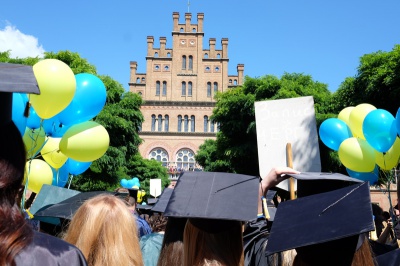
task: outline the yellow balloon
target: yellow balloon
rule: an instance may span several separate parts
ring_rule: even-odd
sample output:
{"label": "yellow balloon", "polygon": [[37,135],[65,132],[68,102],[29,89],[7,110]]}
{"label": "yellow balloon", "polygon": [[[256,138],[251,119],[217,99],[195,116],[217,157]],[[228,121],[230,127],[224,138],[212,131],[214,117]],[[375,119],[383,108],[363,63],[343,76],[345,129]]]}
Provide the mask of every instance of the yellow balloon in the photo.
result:
{"label": "yellow balloon", "polygon": [[137,202],[140,203],[142,202],[143,198],[144,195],[145,197],[146,193],[144,190],[139,190],[137,196]]}
{"label": "yellow balloon", "polygon": [[30,159],[34,157],[42,148],[45,141],[46,134],[42,127],[38,128],[40,129],[31,130],[33,129],[26,128],[25,133],[23,137],[23,141],[25,145],[27,152],[27,158]]}
{"label": "yellow balloon", "polygon": [[59,146],[61,152],[70,158],[82,162],[90,162],[95,160],[101,157],[107,150],[109,146],[109,135],[106,129],[101,125],[93,121],[88,121],[71,126],[68,130],[67,130],[61,139]]}
{"label": "yellow balloon", "polygon": [[34,74],[38,83],[40,91],[40,95],[30,94],[30,101],[38,116],[43,119],[48,119],[59,113],[69,105],[73,98],[76,90],[76,82],[74,74],[68,65],[61,61],[56,59],[47,59],[37,62],[33,67]]}
{"label": "yellow balloon", "polygon": [[27,186],[29,190],[30,190],[38,194],[43,184],[47,184],[50,185],[52,184],[53,174],[51,167],[44,161],[40,159],[34,159],[26,162],[25,170],[24,185],[27,181],[28,185]]}
{"label": "yellow balloon", "polygon": [[44,160],[55,169],[58,169],[63,166],[68,159],[68,157],[63,154],[59,149],[59,144],[61,140],[61,138],[56,138],[48,137],[46,142],[41,151],[41,154]]}
{"label": "yellow balloon", "polygon": [[353,136],[360,138],[365,140],[365,137],[363,133],[362,126],[364,120],[367,114],[371,111],[377,109],[373,105],[365,103],[357,105],[350,113],[349,118],[349,124],[348,124],[352,132]]}
{"label": "yellow balloon", "polygon": [[399,162],[400,156],[400,139],[398,136],[390,149],[385,153],[375,151],[376,157],[376,164],[383,170],[390,170],[397,166]]}
{"label": "yellow balloon", "polygon": [[349,119],[350,114],[351,112],[355,107],[352,106],[344,108],[341,112],[340,110],[340,113],[338,115],[338,119],[342,120],[343,121],[348,125],[350,124]]}
{"label": "yellow balloon", "polygon": [[359,138],[352,137],[343,141],[339,147],[338,152],[339,158],[345,167],[351,170],[359,172],[372,172],[375,167],[375,150],[369,145],[367,141]]}

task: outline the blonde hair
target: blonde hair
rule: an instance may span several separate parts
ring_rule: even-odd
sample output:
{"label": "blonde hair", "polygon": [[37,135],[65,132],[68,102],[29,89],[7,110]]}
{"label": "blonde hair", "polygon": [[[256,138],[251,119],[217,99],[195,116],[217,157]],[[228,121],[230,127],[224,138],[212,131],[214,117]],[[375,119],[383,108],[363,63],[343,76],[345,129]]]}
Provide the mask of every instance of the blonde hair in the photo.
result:
{"label": "blonde hair", "polygon": [[68,242],[76,246],[81,250],[87,261],[89,266],[106,265],[116,265],[143,266],[143,264],[141,252],[135,219],[124,202],[118,198],[114,196],[106,194],[101,194],[86,201],[77,211],[73,217],[66,233],[63,238]]}
{"label": "blonde hair", "polygon": [[232,226],[230,226],[224,231],[217,233],[209,233],[202,230],[193,225],[189,219],[185,226],[183,243],[184,247],[184,257],[183,261],[185,266],[200,266],[211,265],[215,266],[219,265],[234,266],[244,266],[243,240],[242,227],[241,222],[238,222]]}

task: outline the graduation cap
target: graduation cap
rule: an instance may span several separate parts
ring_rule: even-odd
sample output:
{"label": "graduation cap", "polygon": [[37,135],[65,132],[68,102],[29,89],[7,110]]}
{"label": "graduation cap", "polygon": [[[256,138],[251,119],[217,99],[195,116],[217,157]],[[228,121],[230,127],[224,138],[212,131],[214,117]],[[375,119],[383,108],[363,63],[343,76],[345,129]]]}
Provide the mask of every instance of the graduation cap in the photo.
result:
{"label": "graduation cap", "polygon": [[165,212],[165,210],[169,202],[171,196],[174,189],[170,188],[165,188],[159,198],[156,204],[153,206],[152,211],[155,212],[161,212],[161,213]]}
{"label": "graduation cap", "polygon": [[134,198],[136,203],[137,201],[137,199],[138,189],[130,188],[128,189],[129,195],[129,196]]}
{"label": "graduation cap", "polygon": [[10,121],[12,117],[12,93],[17,92],[23,93],[27,93],[40,94],[39,87],[33,71],[33,67],[31,66],[16,64],[4,63],[0,63],[0,126]]}
{"label": "graduation cap", "polygon": [[375,257],[376,263],[377,261],[377,266],[396,266],[400,265],[400,249],[398,248],[386,253],[379,256]]}
{"label": "graduation cap", "polygon": [[188,218],[193,225],[212,234],[228,228],[232,223],[229,221],[246,221],[254,219],[257,217],[259,178],[255,176],[228,173],[214,172],[192,172],[190,171],[183,174],[179,179],[173,191],[168,204],[164,213],[165,216]]}
{"label": "graduation cap", "polygon": [[36,212],[34,216],[36,219],[40,217],[51,217],[65,219],[70,220],[81,205],[87,200],[93,197],[97,196],[101,194],[105,194],[116,195],[116,192],[102,191],[92,191],[88,192],[82,192],[75,195],[57,203],[49,206],[50,207],[43,208],[39,211]]}
{"label": "graduation cap", "polygon": [[36,213],[51,206],[78,194],[81,192],[74,190],[46,184],[43,184],[39,192],[36,196],[29,210],[31,214],[35,215],[33,219],[52,224],[60,224],[60,218],[57,217],[35,216]]}
{"label": "graduation cap", "polygon": [[330,191],[337,189],[343,188],[353,184],[362,183],[363,181],[338,173],[314,172],[303,172],[299,174],[291,174],[290,176],[294,177],[297,181],[297,196],[298,198],[302,197]]}
{"label": "graduation cap", "polygon": [[365,233],[374,230],[374,225],[370,197],[369,182],[364,182],[343,188],[327,192],[283,202],[279,204],[266,249],[266,254],[269,255],[274,253],[292,249],[296,249],[297,255],[301,259],[310,265],[350,265],[355,252],[364,239]]}

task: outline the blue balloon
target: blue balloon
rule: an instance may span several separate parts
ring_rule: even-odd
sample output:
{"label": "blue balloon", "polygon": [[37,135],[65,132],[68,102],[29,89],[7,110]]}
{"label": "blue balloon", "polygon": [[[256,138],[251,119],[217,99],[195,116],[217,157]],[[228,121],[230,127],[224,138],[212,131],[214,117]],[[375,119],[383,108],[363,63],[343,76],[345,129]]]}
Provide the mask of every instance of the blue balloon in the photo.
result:
{"label": "blue balloon", "polygon": [[36,129],[40,128],[41,120],[41,119],[37,114],[32,105],[31,107],[30,105],[29,116],[27,119],[27,127],[31,129]]}
{"label": "blue balloon", "polygon": [[135,181],[131,179],[132,180],[128,180],[127,183],[127,188],[133,188],[131,187],[135,186]]}
{"label": "blue balloon", "polygon": [[128,180],[126,179],[121,179],[120,183],[122,187],[127,188],[128,188]]}
{"label": "blue balloon", "polygon": [[328,147],[333,150],[338,151],[340,144],[345,140],[353,136],[350,129],[347,124],[343,121],[337,118],[329,118],[322,122],[322,123],[319,129],[319,134],[322,142]]}
{"label": "blue balloon", "polygon": [[51,168],[53,172],[53,179],[52,184],[53,186],[64,187],[68,181],[69,179],[69,175],[68,168],[66,164],[65,164],[57,170],[52,167]]}
{"label": "blue balloon", "polygon": [[357,179],[365,181],[369,181],[370,185],[375,185],[373,184],[377,183],[379,176],[379,169],[377,164],[372,172],[358,172],[351,170],[347,168],[346,169],[349,176]]}
{"label": "blue balloon", "polygon": [[73,159],[69,158],[66,163],[65,166],[66,164],[69,173],[74,175],[78,175],[84,172],[89,168],[92,163],[93,162],[80,162]]}
{"label": "blue balloon", "polygon": [[133,186],[132,184],[132,188],[134,186],[138,186],[136,187],[140,188],[140,181],[137,177],[133,177],[135,178],[132,178]]}
{"label": "blue balloon", "polygon": [[391,113],[385,110],[381,109],[375,109],[367,114],[363,122],[362,127],[363,133],[368,143],[375,149],[380,152],[387,152],[391,148],[395,141],[397,136],[396,123],[395,119]]}
{"label": "blue balloon", "polygon": [[58,115],[55,116],[48,119],[44,119],[42,125],[44,130],[46,134],[46,136],[57,137],[62,137],[65,133],[71,126],[67,126],[61,123],[59,119]]}
{"label": "blue balloon", "polygon": [[24,115],[24,114],[26,103],[23,98],[23,96],[19,93],[14,93],[12,99],[12,120],[17,127],[22,137],[25,133],[26,126],[27,122],[27,118]]}
{"label": "blue balloon", "polygon": [[91,74],[86,73],[83,73],[75,75],[76,83],[76,91],[74,96],[72,100],[68,106],[62,111],[58,115],[62,124],[67,125],[71,125],[87,121],[91,119],[97,115],[103,108],[105,104],[106,100],[106,88],[102,81],[96,76]]}

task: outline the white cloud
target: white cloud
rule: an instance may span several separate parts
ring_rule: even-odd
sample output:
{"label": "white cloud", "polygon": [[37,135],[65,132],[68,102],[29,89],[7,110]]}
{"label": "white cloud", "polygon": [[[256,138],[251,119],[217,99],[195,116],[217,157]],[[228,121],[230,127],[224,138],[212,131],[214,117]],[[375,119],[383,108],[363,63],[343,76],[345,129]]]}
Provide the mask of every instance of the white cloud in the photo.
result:
{"label": "white cloud", "polygon": [[4,29],[0,29],[0,52],[4,52],[10,50],[10,57],[13,58],[39,57],[43,57],[45,51],[41,45],[39,45],[37,38],[31,35],[27,35],[19,31],[16,27],[11,25],[7,25]]}

